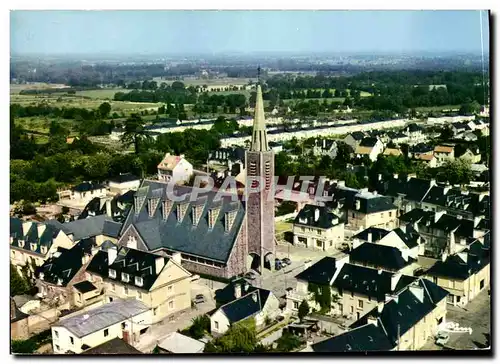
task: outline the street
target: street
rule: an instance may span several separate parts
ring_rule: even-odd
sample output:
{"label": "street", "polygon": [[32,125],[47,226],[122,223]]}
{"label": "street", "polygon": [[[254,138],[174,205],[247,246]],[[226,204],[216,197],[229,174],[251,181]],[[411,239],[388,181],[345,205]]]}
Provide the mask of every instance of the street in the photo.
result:
{"label": "street", "polygon": [[[484,289],[479,295],[464,308],[461,308],[448,305],[446,320],[449,322],[456,322],[462,327],[472,327],[472,335],[465,333],[450,333],[450,338],[445,347],[456,350],[475,349],[485,347],[487,338],[484,334],[491,334],[490,316],[491,302],[491,298],[488,294],[488,290]],[[429,342],[424,346],[423,350],[441,350],[444,349],[434,344],[434,339],[429,339]]]}

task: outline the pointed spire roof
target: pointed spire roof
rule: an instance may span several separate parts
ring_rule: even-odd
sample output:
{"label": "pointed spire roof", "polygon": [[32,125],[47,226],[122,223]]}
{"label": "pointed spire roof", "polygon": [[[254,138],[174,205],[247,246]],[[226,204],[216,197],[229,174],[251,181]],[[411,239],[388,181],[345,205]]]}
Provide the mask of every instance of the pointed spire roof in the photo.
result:
{"label": "pointed spire roof", "polygon": [[259,82],[257,85],[257,90],[254,121],[251,146],[250,151],[269,151],[265,121],[264,112],[264,106],[261,86]]}

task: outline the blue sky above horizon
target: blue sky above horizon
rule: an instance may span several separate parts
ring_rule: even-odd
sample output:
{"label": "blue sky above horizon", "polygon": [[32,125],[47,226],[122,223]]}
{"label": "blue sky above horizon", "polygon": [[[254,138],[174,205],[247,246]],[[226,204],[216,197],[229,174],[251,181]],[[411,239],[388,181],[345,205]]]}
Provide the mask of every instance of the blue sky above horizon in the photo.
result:
{"label": "blue sky above horizon", "polygon": [[[43,11],[11,11],[10,18],[11,26],[11,52],[17,54],[29,53],[48,54],[102,53],[115,54],[159,54],[251,52],[280,52],[307,53],[321,52],[360,53],[366,52],[387,53],[404,53],[427,52],[438,53],[463,52],[480,53],[480,11],[386,11],[311,11],[198,11],[194,10],[178,11],[125,11],[63,11],[47,10]],[[488,53],[489,45],[488,12],[482,11],[484,51]]]}

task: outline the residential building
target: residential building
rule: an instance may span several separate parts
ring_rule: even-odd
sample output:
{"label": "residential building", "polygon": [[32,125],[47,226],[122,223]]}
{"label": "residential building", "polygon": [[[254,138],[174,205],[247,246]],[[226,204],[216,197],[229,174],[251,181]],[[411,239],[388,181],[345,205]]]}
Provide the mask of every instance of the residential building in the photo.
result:
{"label": "residential building", "polygon": [[232,280],[223,288],[215,291],[215,299],[217,307],[231,302],[235,300],[239,297],[246,295],[249,293],[259,289],[251,284],[249,281],[244,278],[237,278]]}
{"label": "residential building", "polygon": [[372,161],[376,161],[379,154],[383,153],[384,146],[380,139],[371,137],[366,137],[360,142],[358,146],[355,150],[355,153],[358,158],[366,156]]}
{"label": "residential building", "polygon": [[347,205],[347,225],[354,230],[365,229],[372,226],[383,228],[391,228],[395,226],[397,219],[397,207],[394,205],[389,197],[379,195],[375,193],[362,192],[355,195],[354,199],[352,204]]}
{"label": "residential building", "polygon": [[182,334],[178,332],[173,332],[168,335],[161,341],[158,344],[159,353],[172,354],[199,354],[204,352],[205,343]]}
{"label": "residential building", "polygon": [[333,159],[336,157],[337,153],[337,145],[336,140],[323,138],[324,139],[315,139],[314,144],[312,151],[313,155],[318,157],[321,156],[328,156],[332,158]]}
{"label": "residential building", "polygon": [[86,280],[85,269],[91,257],[96,251],[95,239],[84,239],[69,249],[59,247],[57,251],[49,258],[35,271],[36,283],[39,293],[37,294],[45,302],[56,306],[60,306],[69,304],[69,308],[85,306],[98,300],[99,293],[95,287],[84,298],[78,289],[74,287],[76,283]]}
{"label": "residential building", "polygon": [[145,333],[148,328],[151,324],[151,311],[145,304],[138,300],[132,299],[118,299],[112,302],[85,312],[79,315],[69,317],[61,320],[52,326],[52,341],[54,354],[63,354],[70,353],[79,354],[88,349],[96,347],[114,338],[119,338],[133,345],[141,334]]}
{"label": "residential building", "polygon": [[10,217],[10,262],[20,270],[23,267],[28,263],[37,266],[41,266],[46,259],[60,248],[70,249],[74,244],[71,238],[61,229],[53,226],[47,223],[39,223],[28,221],[23,221],[18,218]]}
{"label": "residential building", "polygon": [[61,224],[58,220],[50,220],[45,223],[65,232],[68,237],[75,242],[77,242],[83,239],[94,238],[97,245],[101,245],[104,241],[109,240],[113,242],[117,241],[120,231],[122,227],[122,223],[114,221],[112,217],[105,215],[100,215],[96,216],[90,216],[84,219],[79,219]]}
{"label": "residential building", "polygon": [[465,306],[472,300],[482,291],[490,287],[490,260],[491,260],[489,243],[485,244],[477,240],[460,252],[450,255],[445,254],[441,260],[439,260],[425,273],[425,277],[450,292],[448,299],[448,303],[457,306]]}
{"label": "residential building", "polygon": [[283,148],[284,146],[282,142],[270,142],[268,143],[271,150],[275,153],[279,153],[283,151],[284,150]]}
{"label": "residential building", "polygon": [[392,246],[382,245],[374,243],[365,243],[350,251],[349,256],[350,263],[353,264],[376,269],[382,269],[391,272],[413,275],[415,270],[419,267],[416,263],[417,259],[410,257],[407,249],[401,250]]}
{"label": "residential building", "polygon": [[411,123],[406,126],[405,131],[406,135],[408,136],[408,140],[410,144],[417,144],[421,142],[425,142],[427,139],[426,135],[423,132],[423,128],[417,124],[415,123]]}
{"label": "residential building", "polygon": [[350,330],[344,333],[325,340],[312,345],[312,352],[358,352],[419,350],[426,344],[427,340],[437,334],[439,325],[446,321],[446,299],[448,292],[429,281],[424,279],[418,279],[395,295],[388,295],[386,300],[382,301],[362,317],[350,326]]}
{"label": "residential building", "polygon": [[399,157],[397,156],[402,156],[402,153],[400,149],[398,148],[391,148],[387,147],[383,150],[385,151],[381,154],[384,156],[394,156]]}
{"label": "residential building", "polygon": [[136,298],[152,311],[151,322],[155,323],[167,318],[171,319],[191,307],[191,274],[180,265],[180,255],[176,254],[170,258],[138,250],[123,246],[119,247],[112,246],[104,250],[100,250],[93,258],[86,269],[92,283],[96,286],[104,289],[105,298],[107,302],[113,302],[118,299]]}
{"label": "residential building", "polygon": [[96,197],[105,197],[107,192],[105,185],[88,181],[85,181],[73,187],[69,190],[63,190],[58,192],[59,197],[61,200],[65,199],[69,199],[78,203],[85,203],[91,200]]}
{"label": "residential building", "polygon": [[340,221],[339,217],[332,213],[328,207],[324,206],[316,206],[308,204],[299,212],[294,221],[293,228],[293,245],[325,251],[332,250],[339,250],[344,242],[344,222]]}
{"label": "residential building", "polygon": [[233,147],[231,148],[221,148],[217,150],[209,152],[208,162],[209,166],[212,165],[222,165],[231,168],[232,165],[238,163],[243,164],[245,160],[245,149],[241,147]]}
{"label": "residential building", "polygon": [[489,230],[490,226],[489,220],[477,217],[473,220],[464,219],[460,217],[453,216],[440,212],[425,211],[421,209],[415,209],[399,217],[400,221],[406,224],[411,224],[415,228],[425,241],[424,256],[439,259],[445,254],[451,255],[464,249],[468,244],[469,239],[482,239]]}
{"label": "residential building", "polygon": [[434,149],[434,156],[436,157],[437,161],[437,166],[440,166],[444,164],[448,161],[451,161],[455,159],[454,154],[454,146],[448,145],[437,145]]}
{"label": "residential building", "polygon": [[366,136],[364,132],[358,131],[354,131],[356,132],[349,133],[343,140],[343,142],[350,146],[354,150],[356,150],[358,146],[359,146],[361,142]]}
{"label": "residential building", "polygon": [[94,347],[86,350],[80,353],[80,355],[140,355],[144,354],[126,342],[122,339],[116,337],[112,339]]}
{"label": "residential building", "polygon": [[466,160],[470,162],[471,164],[478,163],[481,161],[481,154],[479,153],[479,149],[475,150],[474,153],[471,149],[467,149],[463,154],[458,157],[461,159]]}
{"label": "residential building", "polygon": [[280,312],[279,305],[279,301],[271,291],[259,288],[241,297],[237,291],[236,300],[221,306],[213,313],[210,315],[211,325],[211,332],[215,335],[220,335],[225,333],[232,325],[245,320],[253,320],[257,328],[262,328],[265,324],[266,318],[273,319],[278,316]]}
{"label": "residential building", "polygon": [[438,167],[438,158],[433,154],[414,154],[414,159],[423,163],[429,168],[434,168]]}
{"label": "residential building", "polygon": [[111,193],[116,193],[123,194],[131,190],[136,190],[140,187],[141,180],[140,178],[130,173],[122,173],[108,180],[108,187]]}
{"label": "residential building", "polygon": [[185,159],[183,155],[176,156],[167,152],[163,159],[158,166],[158,179],[161,181],[177,183],[183,183],[189,181],[193,173],[193,168],[192,164]]}

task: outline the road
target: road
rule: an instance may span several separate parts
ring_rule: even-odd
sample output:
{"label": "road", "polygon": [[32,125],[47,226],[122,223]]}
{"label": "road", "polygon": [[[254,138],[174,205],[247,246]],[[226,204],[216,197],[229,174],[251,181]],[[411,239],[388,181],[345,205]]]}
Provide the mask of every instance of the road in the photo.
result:
{"label": "road", "polygon": [[[446,321],[458,323],[460,327],[472,327],[472,334],[464,333],[451,333],[450,338],[446,346],[451,349],[459,350],[483,348],[486,343],[486,338],[485,334],[490,334],[491,330],[490,317],[491,301],[487,288],[464,308],[461,308],[448,305]],[[430,339],[428,343],[424,346],[423,350],[442,350],[442,348],[434,344],[434,340]]]}
{"label": "road", "polygon": [[148,332],[140,337],[139,341],[135,346],[136,348],[144,353],[151,353],[157,343],[163,340],[168,335],[173,332],[184,329],[190,326],[193,318],[206,313],[214,309],[216,305],[213,296],[213,294],[207,286],[192,282],[191,295],[193,298],[198,294],[203,294],[207,302],[197,305],[196,309],[192,309],[185,313],[176,317],[173,321],[163,323],[163,324],[152,326]]}

